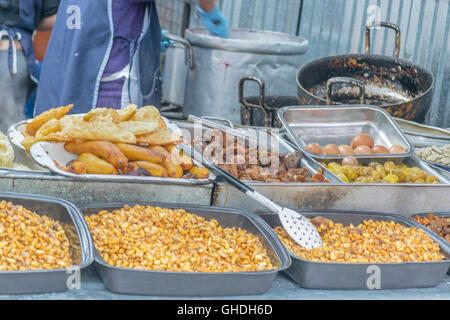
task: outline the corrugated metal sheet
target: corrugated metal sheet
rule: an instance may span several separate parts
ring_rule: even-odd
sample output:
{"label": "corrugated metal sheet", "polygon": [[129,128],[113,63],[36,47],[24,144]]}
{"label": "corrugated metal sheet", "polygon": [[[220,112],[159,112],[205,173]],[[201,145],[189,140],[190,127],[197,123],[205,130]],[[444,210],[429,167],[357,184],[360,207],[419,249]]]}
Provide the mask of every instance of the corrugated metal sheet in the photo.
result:
{"label": "corrugated metal sheet", "polygon": [[[307,61],[327,55],[364,52],[364,28],[369,17],[392,22],[399,25],[402,31],[400,57],[411,60],[432,71],[436,80],[432,105],[427,116],[427,123],[442,127],[450,127],[450,0],[283,0],[218,0],[218,4],[222,12],[229,18],[231,27],[276,31],[302,35],[310,41],[310,48],[306,55]],[[374,31],[372,36],[373,44],[372,52],[387,55],[393,55],[395,45],[393,31]],[[177,7],[182,9],[182,0],[157,1],[159,7],[163,6],[169,8]],[[180,34],[181,30],[171,30],[172,26],[180,23],[181,19],[171,15],[169,10],[164,19],[174,21],[168,24],[170,31]],[[190,26],[202,26],[202,21],[193,9],[190,16]],[[185,0],[193,5],[198,2],[194,0]]]}
{"label": "corrugated metal sheet", "polygon": [[[400,26],[402,32],[400,57],[411,60],[420,65],[432,71],[436,80],[432,105],[427,116],[427,123],[442,127],[450,127],[450,92],[449,88],[450,78],[450,0],[444,0],[311,0],[303,0],[303,5],[300,23],[300,35],[310,40],[310,49],[306,54],[307,60],[311,60],[328,55],[348,53],[360,53],[364,51],[364,28],[368,18],[375,14],[379,19],[392,22]],[[372,52],[387,55],[393,55],[395,48],[394,31],[376,30],[372,36],[373,45]]]}

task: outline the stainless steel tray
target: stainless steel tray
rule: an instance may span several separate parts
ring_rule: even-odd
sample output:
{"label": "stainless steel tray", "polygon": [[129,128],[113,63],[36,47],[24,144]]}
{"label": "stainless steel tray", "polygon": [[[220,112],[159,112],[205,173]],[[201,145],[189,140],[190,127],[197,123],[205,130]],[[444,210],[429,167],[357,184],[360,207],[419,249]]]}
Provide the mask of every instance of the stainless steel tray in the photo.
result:
{"label": "stainless steel tray", "polygon": [[[261,136],[263,141],[265,138],[267,142],[267,147],[270,152],[273,148],[274,147],[271,142],[275,142],[275,149],[280,153],[293,153],[296,149],[291,143],[280,137],[281,136],[272,130],[270,134],[266,134],[267,137]],[[304,154],[300,163],[300,167],[306,167],[312,175],[317,173],[319,168],[323,168],[323,174],[330,182],[343,183],[343,181],[321,165],[315,160]],[[200,126],[196,127],[193,122],[183,121],[176,121],[175,124],[181,129],[183,137],[186,141],[194,138],[202,134],[210,128],[202,126],[200,130],[195,128],[200,128]],[[227,130],[227,134],[233,135],[234,132],[242,134],[241,138],[245,138],[247,142],[249,138],[246,134],[246,130],[260,130],[253,128],[239,128],[241,129]],[[272,183],[257,181],[245,181],[245,183],[249,185],[270,184],[281,184],[279,183]],[[308,183],[307,181],[303,183],[285,183],[291,185]],[[259,131],[262,136],[265,131]],[[267,130],[267,128],[260,128],[263,130]]]}
{"label": "stainless steel tray", "polygon": [[409,141],[416,147],[426,147],[434,145],[442,145],[450,143],[450,131],[446,129],[425,125],[399,118],[394,118],[396,122],[406,135]]}
{"label": "stainless steel tray", "polygon": [[87,224],[74,205],[64,200],[48,197],[27,194],[11,193],[0,193],[0,200],[10,201],[17,205],[21,205],[28,209],[33,211],[40,215],[45,215],[60,222],[66,232],[72,247],[72,257],[76,263],[73,268],[42,270],[18,271],[0,271],[0,294],[15,294],[57,292],[68,290],[67,282],[69,277],[74,274],[75,269],[81,270],[91,264],[93,260],[93,250],[92,241]]}
{"label": "stainless steel tray", "polygon": [[388,113],[379,107],[366,105],[356,105],[352,106],[327,107],[319,106],[297,107],[284,107],[279,109],[278,115],[284,127],[290,138],[299,149],[306,154],[316,159],[329,160],[343,159],[346,155],[320,155],[311,153],[306,150],[306,146],[310,143],[317,143],[322,146],[332,143],[336,145],[345,144],[350,145],[352,138],[361,133],[366,133],[372,136],[376,145],[382,145],[388,148],[395,144],[403,146],[407,151],[403,154],[386,154],[352,155],[356,158],[361,159],[369,158],[374,159],[401,159],[409,156],[414,153],[414,147],[406,138],[401,130]]}
{"label": "stainless steel tray", "polygon": [[[129,182],[159,184],[182,185],[201,185],[213,183],[216,179],[215,173],[211,173],[208,179],[191,179],[162,177],[147,177],[119,175],[106,175],[88,174],[78,175],[59,169],[48,155],[47,147],[51,149],[53,145],[43,142],[35,145],[30,149],[34,160],[42,167],[46,168],[55,173],[69,178],[73,180],[88,181],[116,182],[123,183]],[[25,148],[20,144],[21,139],[23,139],[21,132],[27,120],[12,125],[8,131],[8,135],[13,145],[22,150]],[[202,165],[195,161],[193,162],[197,165]]]}
{"label": "stainless steel tray", "polygon": [[[421,228],[436,242],[441,246],[441,251],[445,256],[447,260],[439,262],[401,263],[367,264],[323,263],[308,261],[300,258],[291,252],[292,264],[285,272],[302,287],[314,289],[345,289],[362,290],[369,289],[368,284],[370,283],[376,269],[379,275],[380,289],[419,288],[437,286],[445,276],[450,266],[450,251],[446,248],[445,241],[425,228],[403,217],[369,212],[363,213],[343,211],[311,211],[301,213],[308,217],[314,217],[319,215],[345,225],[352,223],[356,225],[365,220],[393,221],[409,227]],[[281,225],[278,216],[273,214],[261,214],[260,217],[269,224],[272,228]]]}
{"label": "stainless steel tray", "polygon": [[[418,167],[428,173],[437,177],[441,184],[450,184],[450,180],[448,176],[442,173],[441,169],[437,170],[432,166],[425,161],[421,159],[414,155],[409,156],[411,157],[400,159],[374,159],[370,158],[364,159],[358,159],[358,162],[363,165],[366,165],[373,161],[378,161],[381,163],[392,160],[392,161],[397,162],[401,161],[410,167]],[[324,169],[329,171],[330,175],[334,176],[334,180],[338,178],[339,182],[345,183],[344,181],[332,172],[327,169],[320,161],[315,161]],[[285,140],[288,143],[290,143],[290,138],[286,133],[282,133],[280,138]],[[429,184],[414,184],[421,186],[429,186]],[[411,184],[399,183],[398,185],[409,185]],[[340,159],[333,159],[340,164]],[[333,161],[327,159],[326,163]],[[381,183],[381,185],[386,185],[385,183]],[[367,185],[365,184],[357,184],[360,185]],[[369,184],[373,185],[374,183]]]}
{"label": "stainless steel tray", "polygon": [[[272,260],[278,267],[277,269],[257,272],[214,273],[192,272],[170,272],[150,271],[116,267],[107,264],[95,249],[95,261],[94,265],[106,286],[112,292],[128,294],[169,296],[218,296],[262,294],[270,288],[278,272],[284,270],[290,266],[291,260],[280,240],[270,228],[258,217],[238,210],[217,207],[170,204],[146,203],[149,205],[170,208],[182,208],[191,213],[199,215],[208,219],[216,219],[221,226],[242,228],[258,236]],[[85,216],[95,214],[102,210],[113,210],[121,208],[127,203],[95,203],[86,206],[81,209]],[[135,203],[128,203],[133,206]]]}

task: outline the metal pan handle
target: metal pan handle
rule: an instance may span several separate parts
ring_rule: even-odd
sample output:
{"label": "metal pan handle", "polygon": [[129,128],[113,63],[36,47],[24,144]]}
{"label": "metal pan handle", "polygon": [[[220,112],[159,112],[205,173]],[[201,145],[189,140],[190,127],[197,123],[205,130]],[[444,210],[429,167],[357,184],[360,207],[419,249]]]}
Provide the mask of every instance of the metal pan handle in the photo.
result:
{"label": "metal pan handle", "polygon": [[401,33],[400,28],[396,25],[392,23],[386,22],[377,22],[379,23],[374,23],[370,25],[367,25],[365,29],[365,52],[366,54],[370,54],[370,32],[372,28],[379,27],[384,27],[389,28],[395,30],[396,34],[396,42],[395,57],[399,58],[400,48],[400,39]]}
{"label": "metal pan handle", "polygon": [[[239,84],[239,101],[246,109],[253,108],[261,109],[264,113],[265,121],[266,126],[270,126],[271,122],[271,115],[270,110],[267,109],[265,105],[265,83],[260,79],[256,77],[250,76],[245,76],[240,79]],[[244,94],[244,85],[246,81],[254,81],[258,83],[260,88],[259,97],[259,106],[252,104],[248,103],[245,99]]]}
{"label": "metal pan handle", "polygon": [[245,76],[240,79],[239,84],[239,99],[240,103],[246,106],[250,105],[249,104],[245,99],[244,94],[244,85],[246,81],[253,81],[259,84],[259,102],[262,107],[264,105],[265,97],[265,83],[260,79],[256,77],[250,76]]}
{"label": "metal pan handle", "polygon": [[182,45],[185,49],[186,54],[185,55],[185,63],[188,64],[191,70],[195,67],[193,51],[192,45],[185,39],[181,37],[174,35],[168,32],[165,36],[166,38]]}
{"label": "metal pan handle", "polygon": [[344,77],[335,77],[328,79],[326,86],[326,91],[327,105],[332,105],[332,101],[331,97],[332,93],[332,88],[334,84],[345,84],[349,85],[356,86],[361,90],[359,90],[359,94],[358,96],[360,100],[360,104],[365,104],[365,88],[364,84],[360,81],[356,79]]}

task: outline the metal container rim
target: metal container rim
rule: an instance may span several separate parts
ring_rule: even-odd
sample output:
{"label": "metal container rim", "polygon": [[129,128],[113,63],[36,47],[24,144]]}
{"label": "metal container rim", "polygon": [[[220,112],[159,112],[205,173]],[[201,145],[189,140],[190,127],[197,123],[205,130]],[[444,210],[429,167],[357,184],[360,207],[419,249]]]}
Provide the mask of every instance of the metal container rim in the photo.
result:
{"label": "metal container rim", "polygon": [[269,44],[267,41],[258,41],[242,39],[233,39],[231,38],[225,39],[209,35],[206,31],[206,28],[194,27],[186,30],[186,39],[193,45],[205,48],[213,49],[232,52],[255,53],[260,54],[283,55],[303,55],[308,49],[309,45],[309,41],[302,37],[280,32],[255,30],[238,28],[229,30],[233,33],[233,31],[254,34],[269,35],[282,38],[284,40],[279,40]]}

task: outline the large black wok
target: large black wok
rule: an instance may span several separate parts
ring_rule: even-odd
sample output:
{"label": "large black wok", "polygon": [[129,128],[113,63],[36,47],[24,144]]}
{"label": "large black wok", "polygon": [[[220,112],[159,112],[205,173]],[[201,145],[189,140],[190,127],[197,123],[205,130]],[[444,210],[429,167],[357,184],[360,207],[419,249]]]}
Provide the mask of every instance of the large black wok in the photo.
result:
{"label": "large black wok", "polygon": [[[352,54],[331,56],[318,59],[308,63],[298,70],[297,76],[298,92],[298,102],[302,105],[350,104],[358,104],[362,103],[380,106],[393,116],[422,123],[431,103],[434,78],[431,72],[409,61],[398,58],[400,47],[400,30],[398,26],[385,22],[366,26],[365,40],[366,54]],[[370,55],[370,28],[381,26],[394,29],[396,33],[396,47],[395,58],[381,55]]]}

